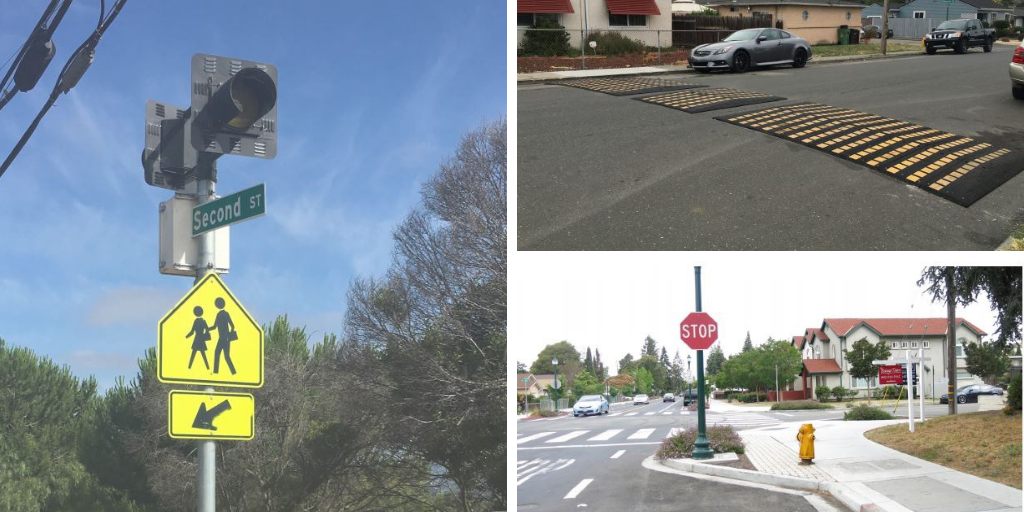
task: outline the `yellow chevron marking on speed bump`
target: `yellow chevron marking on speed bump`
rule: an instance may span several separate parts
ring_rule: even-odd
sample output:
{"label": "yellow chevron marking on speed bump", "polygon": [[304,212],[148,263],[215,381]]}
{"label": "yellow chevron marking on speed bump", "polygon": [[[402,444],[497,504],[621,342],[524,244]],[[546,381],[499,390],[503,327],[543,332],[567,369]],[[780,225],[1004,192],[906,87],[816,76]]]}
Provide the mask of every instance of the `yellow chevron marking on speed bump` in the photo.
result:
{"label": "yellow chevron marking on speed bump", "polygon": [[[820,107],[816,109],[809,109],[774,115],[769,118],[762,118],[763,122],[752,124],[751,127],[757,127],[769,123],[777,123],[763,128],[766,132],[779,126],[802,120],[806,116],[823,116],[835,112],[839,112],[840,109]],[[792,119],[794,120],[782,122],[787,119]]]}
{"label": "yellow chevron marking on speed bump", "polygon": [[[959,139],[935,146],[919,153],[901,163],[909,167],[912,164],[924,160],[941,151],[970,142],[973,139],[965,138]],[[923,169],[917,171],[906,178],[908,181],[915,182],[926,176],[946,164],[939,164],[940,160],[927,166]],[[890,167],[889,172],[893,172]]]}
{"label": "yellow chevron marking on speed bump", "polygon": [[[846,135],[819,144],[818,147],[823,149],[835,144],[858,137],[861,135],[875,131],[882,130],[882,134],[889,128],[894,128],[898,126],[907,124],[902,122],[896,122],[877,126],[871,126],[857,130]],[[862,144],[863,143],[859,140],[853,142],[831,150],[834,153],[841,153],[851,148]],[[879,122],[889,121],[888,119],[884,119]]]}
{"label": "yellow chevron marking on speed bump", "polygon": [[985,163],[1010,153],[1009,149],[1000,149],[982,157],[977,158],[966,164],[930,185],[929,188],[937,191],[942,189],[947,186],[958,178],[963,176],[975,168]]}
{"label": "yellow chevron marking on speed bump", "polygon": [[[890,151],[881,156],[869,161],[868,164],[873,166],[909,151],[924,144],[956,136],[954,134],[946,133],[927,138],[909,142]],[[908,160],[915,164],[919,159],[913,157]],[[901,171],[904,167],[897,165],[896,167]],[[896,172],[891,170],[888,172]]]}

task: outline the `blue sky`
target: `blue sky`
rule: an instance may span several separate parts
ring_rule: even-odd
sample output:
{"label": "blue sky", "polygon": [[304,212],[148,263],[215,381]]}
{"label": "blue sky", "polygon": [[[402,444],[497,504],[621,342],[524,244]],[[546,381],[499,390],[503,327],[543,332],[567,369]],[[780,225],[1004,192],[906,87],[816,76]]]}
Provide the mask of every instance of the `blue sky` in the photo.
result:
{"label": "blue sky", "polygon": [[[172,193],[144,184],[139,156],[143,147],[145,102],[152,99],[187,108],[192,54],[208,53],[276,64],[279,74],[277,159],[225,157],[219,161],[218,193],[224,195],[264,182],[267,188],[267,216],[231,227],[231,270],[224,281],[259,322],[268,323],[283,313],[318,339],[326,332],[341,332],[347,288],[354,277],[379,274],[387,268],[392,247],[391,230],[419,200],[420,186],[454,150],[463,133],[506,115],[506,4],[497,2],[294,2],[239,0],[154,2],[130,0],[98,45],[95,61],[76,88],[58,100],[0,183],[0,336],[10,344],[27,347],[109,387],[117,375],[135,376],[137,357],[156,342],[156,323],[191,286],[191,278],[161,275],[157,270],[157,205]],[[5,158],[43,103],[69,55],[94,30],[101,6],[99,0],[76,0],[55,34],[57,56],[33,92],[19,94],[0,113],[0,152]],[[1,0],[0,62],[17,52],[49,1]]]}

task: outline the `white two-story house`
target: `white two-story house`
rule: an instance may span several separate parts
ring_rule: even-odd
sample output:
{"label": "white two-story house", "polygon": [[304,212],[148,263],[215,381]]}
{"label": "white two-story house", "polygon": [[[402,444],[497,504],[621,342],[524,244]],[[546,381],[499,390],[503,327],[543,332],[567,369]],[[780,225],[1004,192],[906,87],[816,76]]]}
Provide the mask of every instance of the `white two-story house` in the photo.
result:
{"label": "white two-story house", "polygon": [[[803,390],[805,398],[817,398],[814,391],[817,386],[842,387],[861,391],[860,396],[866,396],[868,389],[868,379],[854,379],[849,373],[849,365],[844,353],[858,340],[865,339],[873,344],[882,339],[889,347],[893,358],[904,357],[909,349],[915,356],[920,348],[927,359],[919,376],[925,396],[932,397],[946,392],[947,369],[949,364],[946,348],[947,318],[826,318],[819,328],[807,328],[802,336],[794,336],[791,342],[801,353],[804,363],[801,375],[787,387],[792,390]],[[963,346],[970,343],[980,343],[987,333],[963,318],[956,318],[956,352],[957,386],[980,383],[980,379],[967,372]],[[871,388],[877,387],[876,377],[871,377]]]}

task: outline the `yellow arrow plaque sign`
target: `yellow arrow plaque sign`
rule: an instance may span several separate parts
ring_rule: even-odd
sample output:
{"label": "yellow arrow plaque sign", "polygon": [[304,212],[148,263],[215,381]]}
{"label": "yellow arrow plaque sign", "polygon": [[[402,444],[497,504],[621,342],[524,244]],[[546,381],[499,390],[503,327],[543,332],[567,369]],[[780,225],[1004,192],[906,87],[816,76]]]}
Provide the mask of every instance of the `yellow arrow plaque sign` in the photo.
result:
{"label": "yellow arrow plaque sign", "polygon": [[251,440],[254,436],[254,395],[243,393],[214,393],[172,390],[168,397],[168,433],[171,438],[180,439],[233,440]]}
{"label": "yellow arrow plaque sign", "polygon": [[209,273],[195,286],[158,323],[157,360],[157,374],[159,382],[186,384],[227,385],[234,387],[262,387],[264,379],[264,334],[261,328],[219,278],[216,273]]}

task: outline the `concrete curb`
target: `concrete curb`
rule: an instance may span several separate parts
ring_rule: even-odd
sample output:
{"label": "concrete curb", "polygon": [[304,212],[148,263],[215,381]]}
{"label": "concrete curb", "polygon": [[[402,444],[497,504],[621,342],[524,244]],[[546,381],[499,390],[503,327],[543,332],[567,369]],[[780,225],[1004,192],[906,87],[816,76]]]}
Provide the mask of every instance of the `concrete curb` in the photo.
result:
{"label": "concrete curb", "polygon": [[[806,65],[816,65],[834,63],[850,62],[918,56],[924,55],[923,51],[892,52],[884,56],[880,55],[864,55],[829,57],[821,57],[808,61]],[[609,71],[616,70],[614,77],[652,76],[668,73],[697,73],[694,69],[679,65],[664,65],[660,66],[644,66],[660,68],[656,71],[642,71],[634,73],[622,73],[621,70],[627,68],[608,68]],[[538,83],[556,83],[561,80],[575,79],[580,77],[570,76],[555,77],[547,76],[529,76],[534,74],[541,75],[558,74],[560,71],[544,71],[532,73],[523,73],[517,74],[517,83],[523,84]],[[567,70],[571,72],[580,70]]]}
{"label": "concrete curb", "polygon": [[743,469],[710,465],[690,460],[667,459],[659,462],[663,465],[677,470],[761,484],[797,489],[814,492],[827,492],[852,510],[860,512],[880,512],[883,510],[866,498],[853,490],[847,485],[834,482],[816,481],[781,475],[776,475]]}

